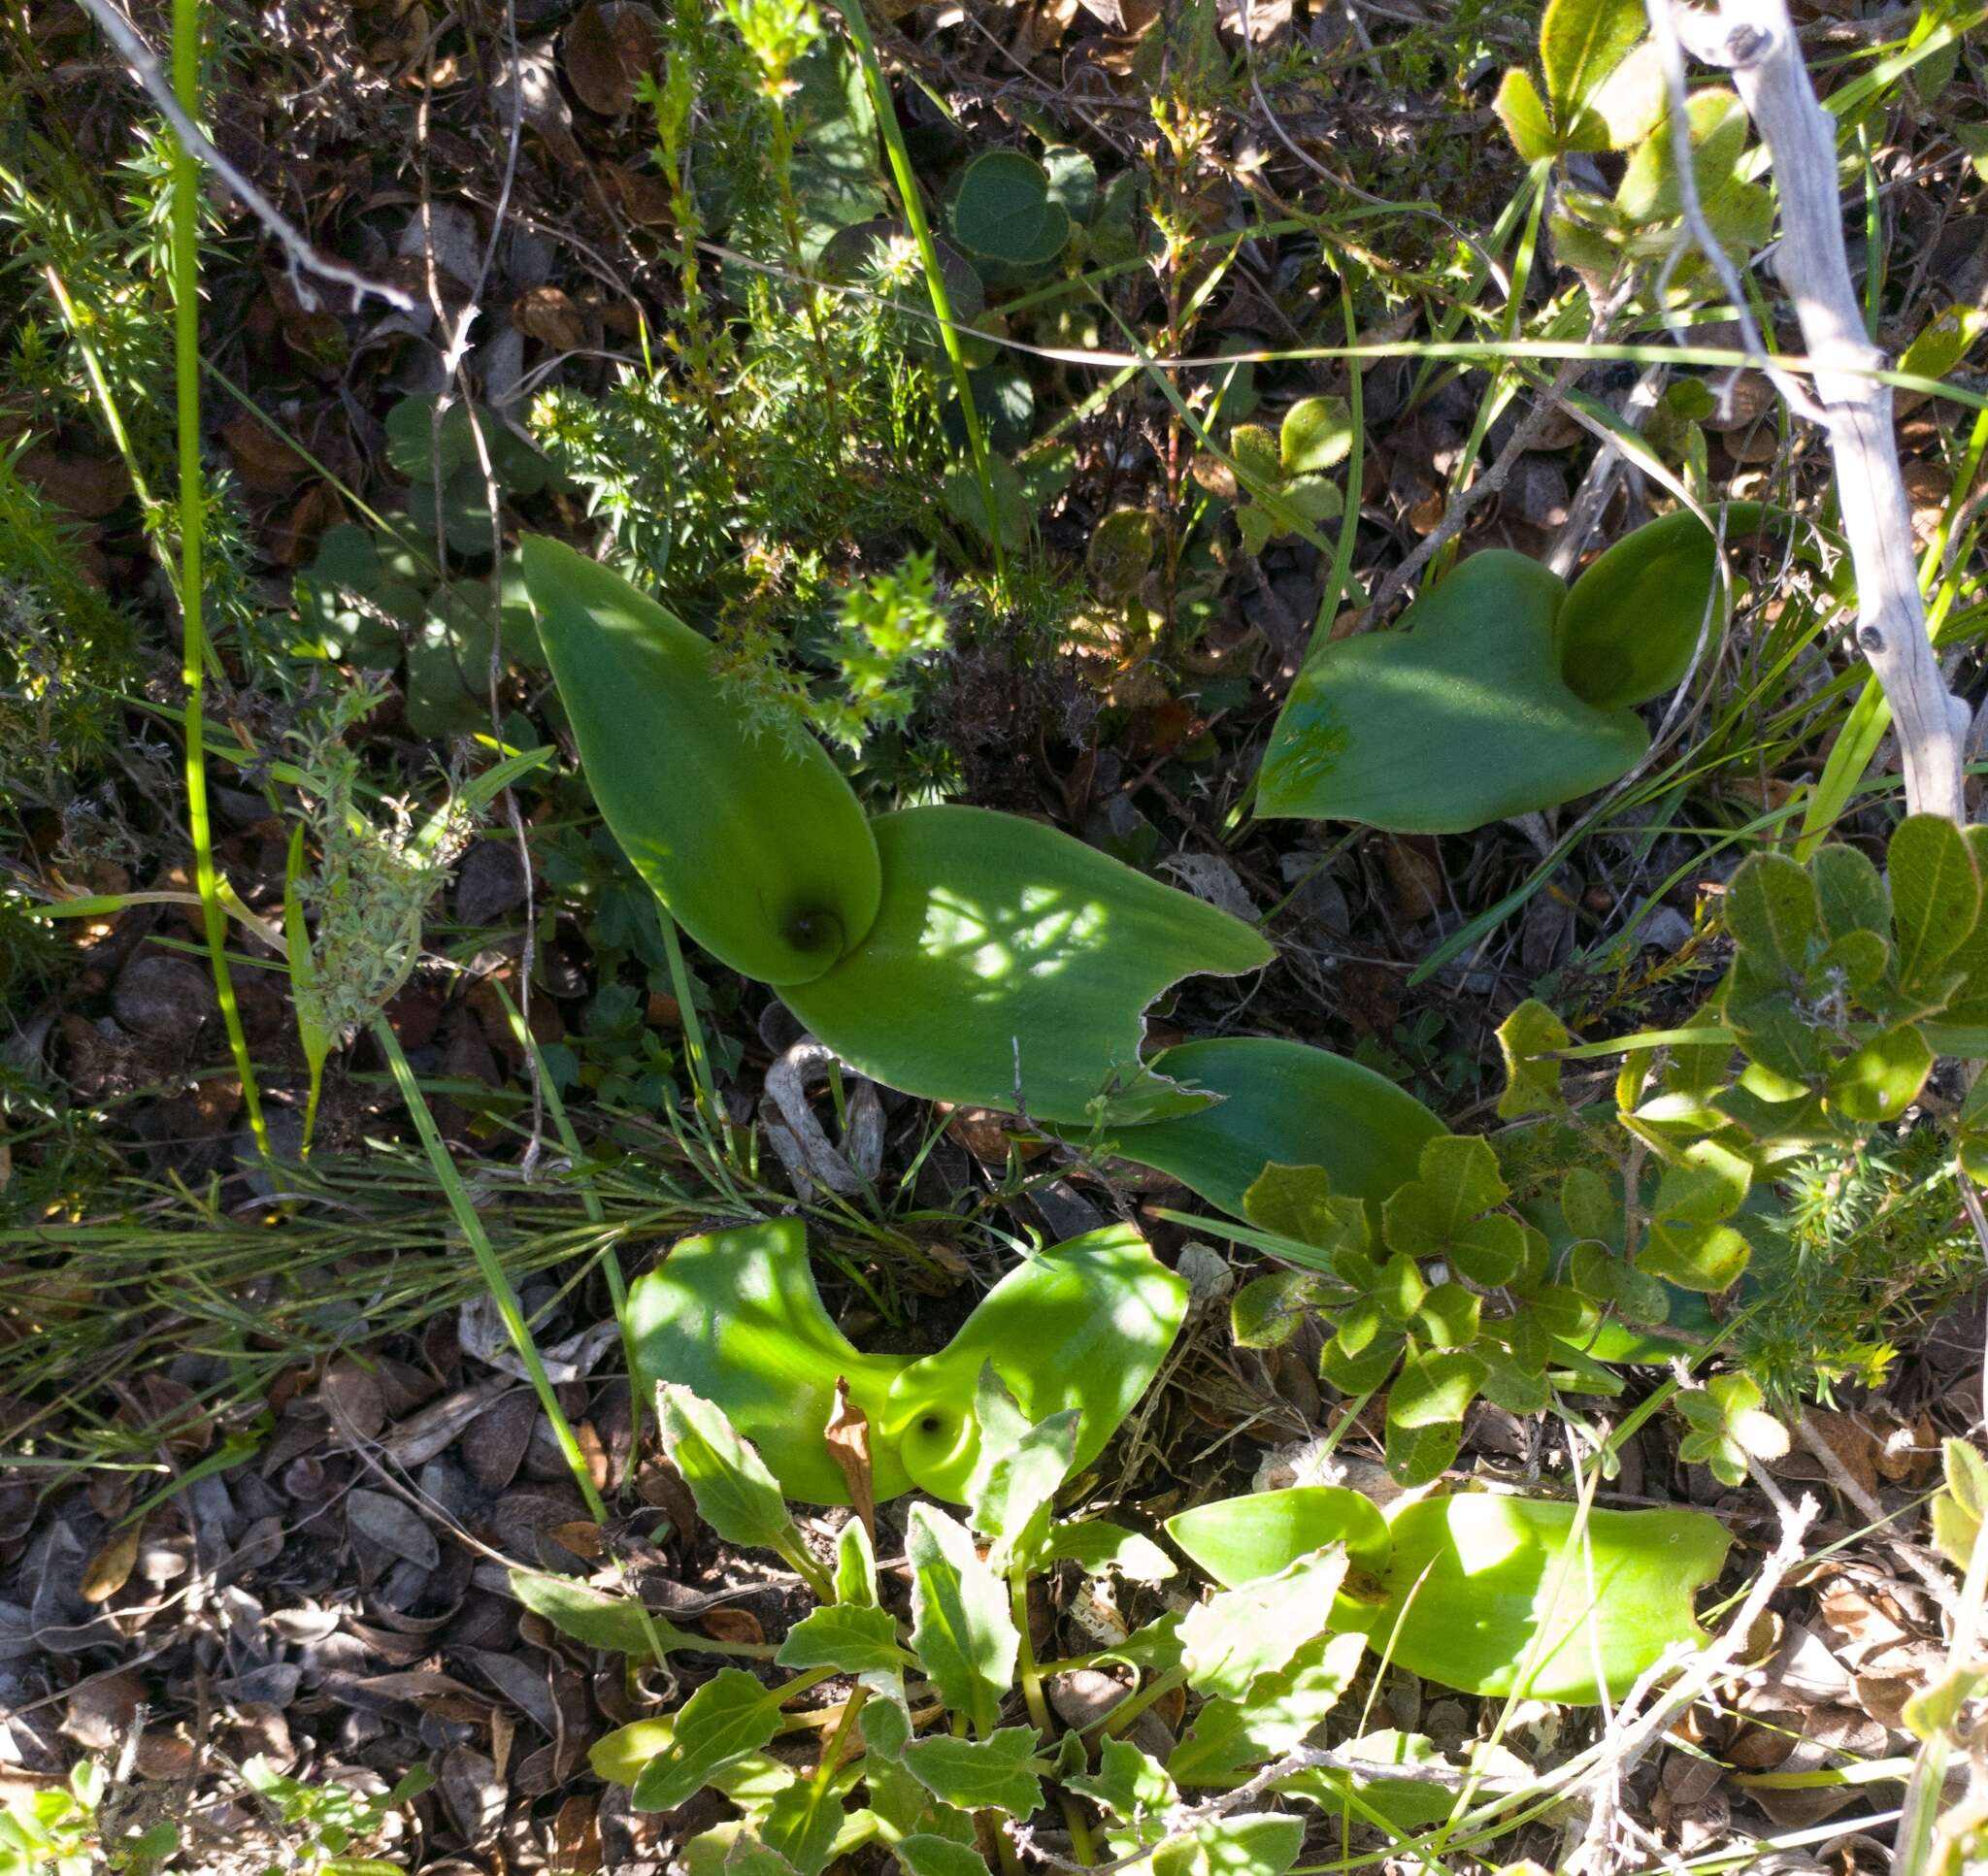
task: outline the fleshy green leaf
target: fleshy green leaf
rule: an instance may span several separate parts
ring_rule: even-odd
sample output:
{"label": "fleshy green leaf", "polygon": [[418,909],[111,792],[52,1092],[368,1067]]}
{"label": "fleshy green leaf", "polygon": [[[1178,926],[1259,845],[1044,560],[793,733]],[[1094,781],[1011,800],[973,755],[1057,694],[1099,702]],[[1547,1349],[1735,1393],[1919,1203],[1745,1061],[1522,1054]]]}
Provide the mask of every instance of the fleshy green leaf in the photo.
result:
{"label": "fleshy green leaf", "polygon": [[634,1781],[630,1803],[636,1811],[667,1811],[686,1801],[726,1764],[765,1746],[779,1729],[782,1691],[766,1687],[745,1671],[727,1667],[695,1692],[674,1717],[674,1728],[668,1743],[647,1761]]}
{"label": "fleshy green leaf", "polygon": [[1057,1525],[1050,1531],[1043,1556],[1045,1563],[1067,1560],[1075,1562],[1093,1578],[1113,1572],[1135,1582],[1159,1583],[1179,1573],[1174,1561],[1151,1539],[1104,1520],[1093,1519]]}
{"label": "fleshy green leaf", "polygon": [[1193,1114],[1116,1131],[1102,1148],[1176,1177],[1197,1195],[1238,1218],[1248,1217],[1246,1194],[1270,1165],[1323,1168],[1334,1194],[1376,1202],[1415,1174],[1422,1144],[1444,1130],[1428,1108],[1387,1078],[1329,1052],[1283,1039],[1242,1037],[1193,1041],[1163,1051],[1155,1060],[1156,1070],[1222,1098]]}
{"label": "fleshy green leaf", "polygon": [[614,573],[544,537],[527,537],[519,547],[523,576],[594,800],[633,865],[689,935],[733,970],[779,986],[817,977],[863,939],[878,911],[881,880],[877,847],[855,797],[823,749],[807,733],[751,735],[735,701],[713,674],[709,643]]}
{"label": "fleshy green leaf", "polygon": [[1638,1258],[1638,1269],[1680,1288],[1714,1295],[1728,1289],[1743,1272],[1750,1256],[1750,1244],[1735,1228],[1725,1225],[1675,1224],[1653,1222],[1647,1240]]}
{"label": "fleshy green leaf", "polygon": [[1298,1559],[1276,1574],[1223,1591],[1188,1611],[1179,1628],[1183,1666],[1191,1686],[1205,1695],[1242,1699],[1257,1677],[1281,1670],[1304,1641],[1322,1629],[1347,1566],[1344,1549],[1337,1544]]}
{"label": "fleshy green leaf", "polygon": [[1040,1736],[1034,1727],[1001,1727],[980,1742],[937,1735],[908,1744],[902,1761],[914,1777],[940,1799],[967,1811],[994,1808],[1025,1820],[1043,1804],[1041,1781],[1050,1767],[1039,1754]]}
{"label": "fleshy green leaf", "polygon": [[[1554,624],[1566,591],[1551,572],[1519,555],[1496,550],[1474,555],[1415,602],[1395,630],[1330,642],[1309,662],[1291,689],[1259,774],[1258,812],[1265,816],[1352,820],[1398,832],[1455,833],[1574,799],[1619,778],[1644,754],[1649,733],[1633,711],[1597,709],[1577,697],[1561,675]],[[1441,762],[1405,761],[1404,750],[1441,750]]]}
{"label": "fleshy green leaf", "polygon": [[1703,1640],[1693,1614],[1692,1593],[1716,1576],[1731,1539],[1717,1520],[1687,1510],[1588,1512],[1584,1541],[1574,1536],[1579,1507],[1569,1503],[1472,1494],[1403,1503],[1389,1522],[1394,1543],[1387,1602],[1364,1616],[1367,1632],[1407,1670],[1478,1695],[1535,1697],[1575,1704],[1594,1703],[1604,1686],[1617,1697],[1669,1645]]}
{"label": "fleshy green leaf", "polygon": [[[812,1503],[848,1503],[847,1482],[824,1439],[839,1376],[848,1379],[851,1397],[875,1424],[903,1361],[861,1354],[834,1328],[810,1270],[802,1222],[789,1217],[680,1240],[660,1267],[629,1286],[629,1325],[644,1381],[679,1383],[720,1405],[740,1434],[757,1446],[789,1497]],[[892,1449],[872,1440],[873,1482],[878,1500],[900,1496],[911,1483]]]}
{"label": "fleshy green leaf", "polygon": [[913,1504],[907,1529],[907,1556],[911,1568],[912,1647],[942,1699],[982,1737],[994,1730],[1003,1699],[1012,1684],[1020,1637],[1009,1610],[1005,1585],[980,1560],[968,1529],[927,1503]]}
{"label": "fleshy green leaf", "polygon": [[1558,619],[1562,674],[1576,696],[1602,710],[1635,707],[1670,692],[1684,678],[1704,631],[1707,656],[1717,648],[1720,622],[1713,601],[1717,584],[1714,539],[1695,514],[1680,510],[1634,531],[1599,556],[1573,583]]}
{"label": "fleshy green leaf", "polygon": [[873,1444],[894,1445],[910,1479],[932,1495],[963,1502],[978,1459],[979,1431],[972,1408],[983,1366],[990,1365],[1031,1426],[1077,1413],[1073,1469],[1094,1461],[1140,1399],[1172,1345],[1187,1307],[1187,1283],[1161,1265],[1136,1230],[1114,1225],[1066,1242],[1020,1264],[986,1295],[944,1351],[904,1366],[872,1417]]}
{"label": "fleshy green leaf", "polygon": [[776,1658],[781,1665],[798,1669],[831,1666],[844,1673],[899,1672],[906,1666],[907,1657],[897,1640],[895,1622],[887,1610],[874,1606],[839,1604],[816,1608],[795,1625],[783,1641]]}
{"label": "fleshy green leaf", "polygon": [[1225,912],[1146,877],[1049,826],[973,807],[944,806],[905,809],[871,822],[881,865],[881,903],[862,943],[813,981],[782,987],[783,999],[812,1032],[860,1073],[921,1097],[1012,1110],[1019,1096],[1036,1119],[1086,1123],[1110,1090],[1106,1113],[1133,1120],[1192,1110],[1207,1103],[1140,1065],[1144,1008],[1170,985],[1190,972],[1234,974],[1257,969],[1274,955],[1261,936]]}
{"label": "fleshy green leaf", "polygon": [[1032,1422],[1077,1409],[1076,1465],[1095,1459],[1156,1371],[1185,1313],[1186,1285],[1158,1263],[1136,1233],[1118,1226],[1062,1244],[1019,1266],[990,1291],[944,1350],[920,1360],[861,1354],[833,1327],[814,1286],[800,1221],[787,1219],[685,1239],[630,1290],[630,1325],[644,1380],[672,1380],[712,1399],[767,1459],[786,1495],[812,1503],[848,1503],[847,1482],[824,1439],[839,1376],[870,1422],[873,1486],[879,1501],[920,1488],[961,1501],[979,1449],[974,1399],[980,1370],[988,1362]]}
{"label": "fleshy green leaf", "polygon": [[1167,1532],[1195,1563],[1220,1585],[1233,1587],[1275,1575],[1302,1558],[1335,1544],[1343,1544],[1350,1566],[1375,1575],[1386,1569],[1393,1540],[1379,1512],[1364,1495],[1343,1487],[1302,1486],[1213,1501],[1175,1515],[1166,1524]]}
{"label": "fleshy green leaf", "polygon": [[1203,1704],[1191,1730],[1166,1761],[1168,1773],[1178,1785],[1229,1785],[1252,1765],[1275,1760],[1297,1746],[1333,1712],[1360,1665],[1367,1641],[1357,1631],[1316,1636],[1303,1645],[1280,1671],[1257,1678],[1242,1700],[1216,1698]]}

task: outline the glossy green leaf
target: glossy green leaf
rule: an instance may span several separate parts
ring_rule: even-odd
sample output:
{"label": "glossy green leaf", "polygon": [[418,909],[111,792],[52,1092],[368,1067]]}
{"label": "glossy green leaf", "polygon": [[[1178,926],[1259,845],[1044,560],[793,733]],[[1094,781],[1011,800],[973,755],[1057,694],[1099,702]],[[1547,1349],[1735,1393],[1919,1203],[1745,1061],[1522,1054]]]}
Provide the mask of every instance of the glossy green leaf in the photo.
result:
{"label": "glossy green leaf", "polygon": [[930,1504],[914,1503],[907,1526],[906,1552],[911,1572],[912,1648],[941,1698],[983,1738],[994,1729],[1003,1700],[1011,1687],[1020,1639],[1010,1611],[1006,1585],[983,1563],[966,1527]]}
{"label": "glossy green leaf", "polygon": [[1713,603],[1717,585],[1714,539],[1695,514],[1680,510],[1632,532],[1598,557],[1572,584],[1557,620],[1562,675],[1575,695],[1600,709],[1635,707],[1670,692],[1685,677],[1704,631],[1707,656],[1718,646],[1719,621]]}
{"label": "glossy green leaf", "polygon": [[1246,1217],[1245,1195],[1269,1165],[1323,1168],[1336,1194],[1377,1202],[1416,1172],[1421,1145],[1443,1132],[1441,1124],[1420,1102],[1377,1073],[1327,1051],[1277,1038],[1233,1037],[1187,1042],[1162,1052],[1154,1061],[1156,1070],[1223,1098],[1191,1115],[1112,1131],[1103,1150],[1169,1173],[1205,1200],[1239,1218]]}
{"label": "glossy green leaf", "polygon": [[945,1350],[903,1366],[872,1420],[873,1445],[896,1446],[911,1481],[932,1495],[963,1502],[979,1458],[979,1432],[973,1406],[982,1366],[990,1364],[1032,1427],[1071,1411],[1077,1415],[1072,1469],[1090,1465],[1144,1392],[1176,1335],[1187,1305],[1187,1284],[1158,1262],[1136,1230],[1114,1225],[1066,1242],[1020,1264],[983,1298]]}
{"label": "glossy green leaf", "polygon": [[[1363,1538],[1363,1567],[1381,1582],[1378,1596],[1341,1594],[1331,1613],[1334,1627],[1361,1630],[1409,1671],[1472,1693],[1500,1696],[1514,1692],[1580,1704],[1596,1702],[1603,1684],[1616,1696],[1673,1642],[1703,1640],[1692,1613],[1692,1595],[1718,1574],[1730,1539],[1718,1521],[1691,1510],[1592,1511],[1585,1525],[1586,1555],[1575,1545],[1564,1581],[1558,1566],[1574,1534],[1578,1507],[1571,1503],[1468,1494],[1400,1502],[1384,1524],[1388,1550],[1381,1556],[1371,1529]],[[1316,1532],[1353,1522],[1333,1499],[1312,1497],[1332,1488],[1296,1488],[1203,1506],[1169,1523],[1170,1533],[1219,1582],[1229,1569],[1276,1570],[1306,1555]],[[1288,1511],[1257,1502],[1298,1498]]]}
{"label": "glossy green leaf", "polygon": [[1142,1534],[1097,1518],[1054,1526],[1041,1554],[1044,1563],[1064,1560],[1075,1561],[1086,1574],[1098,1578],[1111,1572],[1136,1582],[1158,1583],[1178,1574],[1177,1565],[1156,1543]]}
{"label": "glossy green leaf", "polygon": [[1109,1112],[1129,1121],[1206,1104],[1139,1063],[1144,1008],[1169,985],[1191,972],[1242,973],[1270,962],[1272,947],[1245,924],[1043,824],[977,808],[941,806],[885,814],[870,823],[881,860],[882,903],[863,943],[823,975],[780,989],[783,999],[811,1031],[859,1072],[919,1096],[1011,1110],[1019,1098],[1038,1120],[1086,1124],[1109,1090]]}
{"label": "glossy green leaf", "polygon": [[743,1669],[725,1668],[694,1693],[674,1717],[670,1739],[643,1767],[633,1782],[631,1807],[638,1811],[673,1810],[712,1780],[722,1766],[768,1744],[779,1728],[783,1691],[767,1687]]}
{"label": "glossy green leaf", "polygon": [[1589,1511],[1584,1539],[1574,1536],[1579,1507],[1569,1503],[1467,1494],[1404,1503],[1389,1522],[1394,1544],[1387,1601],[1367,1616],[1367,1631],[1377,1649],[1392,1641],[1392,1659],[1410,1671],[1477,1695],[1536,1697],[1576,1704],[1595,1703],[1604,1687],[1616,1697],[1673,1642],[1703,1642],[1691,1605],[1694,1592],[1716,1576],[1731,1539],[1717,1520],[1690,1510]]}
{"label": "glossy green leaf", "polygon": [[1180,1623],[1181,1662],[1190,1685],[1201,1694],[1241,1700],[1259,1677],[1281,1670],[1306,1639],[1323,1629],[1348,1564],[1344,1549],[1336,1544],[1298,1558],[1274,1575],[1257,1578],[1220,1592],[1188,1611]]}
{"label": "glossy green leaf", "polygon": [[962,1502],[979,1452],[976,1388],[988,1363],[1030,1423],[1076,1411],[1075,1465],[1095,1459],[1158,1369],[1185,1313],[1187,1285],[1158,1263],[1137,1232],[1115,1226],[1055,1247],[1018,1266],[984,1297],[946,1349],[921,1359],[861,1353],[831,1323],[813,1281],[800,1220],[783,1219],[681,1240],[661,1266],[630,1286],[629,1322],[644,1383],[675,1382],[712,1400],[759,1452],[787,1497],[813,1503],[848,1503],[848,1486],[824,1438],[840,1377],[870,1423],[873,1487],[879,1501],[918,1488]]}
{"label": "glossy green leaf", "polygon": [[1357,1632],[1316,1635],[1303,1645],[1280,1671],[1257,1678],[1243,1699],[1213,1698],[1203,1704],[1190,1730],[1167,1761],[1167,1771],[1178,1786],[1231,1785],[1256,1765],[1276,1760],[1302,1743],[1336,1708],[1358,1668],[1365,1651],[1365,1637]]}
{"label": "glossy green leaf", "polygon": [[1350,1566],[1375,1575],[1385,1569],[1394,1544],[1383,1517],[1366,1496],[1343,1487],[1302,1486],[1213,1501],[1175,1515],[1165,1525],[1170,1537],[1212,1579],[1228,1588],[1275,1574],[1300,1557],[1337,1543],[1344,1545]]}
{"label": "glossy green leaf", "polygon": [[1039,1754],[1040,1736],[1034,1727],[1004,1727],[979,1742],[936,1735],[907,1745],[902,1762],[935,1796],[965,1811],[996,1809],[1024,1820],[1043,1804],[1042,1780],[1050,1767]]}
{"label": "glossy green leaf", "polygon": [[709,643],[618,576],[547,538],[528,536],[519,549],[524,578],[594,800],[633,865],[689,935],[733,970],[779,986],[816,978],[862,939],[877,915],[880,894],[879,859],[859,804],[822,747],[803,733],[751,735],[738,706],[713,674]]}
{"label": "glossy green leaf", "polygon": [[801,1220],[785,1218],[687,1238],[676,1244],[660,1267],[629,1286],[629,1330],[646,1391],[663,1380],[679,1384],[719,1404],[742,1436],[752,1441],[790,1498],[812,1503],[847,1503],[847,1484],[823,1436],[835,1405],[837,1378],[846,1377],[852,1398],[872,1419],[874,1484],[879,1500],[902,1495],[911,1484],[894,1449],[875,1440],[876,1420],[904,1363],[900,1358],[863,1355],[833,1326],[813,1281]]}
{"label": "glossy green leaf", "polygon": [[[1414,603],[1395,630],[1331,642],[1308,665],[1292,687],[1259,773],[1258,810],[1261,815],[1346,819],[1400,832],[1452,833],[1568,801],[1608,784],[1631,769],[1647,747],[1647,731],[1633,711],[1597,709],[1577,697],[1561,675],[1554,624],[1567,590],[1549,571],[1521,555],[1496,550],[1474,555]],[[1412,750],[1441,750],[1440,763],[1404,759]]]}

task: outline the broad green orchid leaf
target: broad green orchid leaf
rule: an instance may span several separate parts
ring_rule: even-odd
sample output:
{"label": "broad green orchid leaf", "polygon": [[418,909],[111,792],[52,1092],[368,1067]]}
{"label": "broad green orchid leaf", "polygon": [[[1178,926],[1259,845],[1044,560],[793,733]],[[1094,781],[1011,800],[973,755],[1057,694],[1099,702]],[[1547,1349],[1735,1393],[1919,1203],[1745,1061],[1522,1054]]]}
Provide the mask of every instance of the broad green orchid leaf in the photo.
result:
{"label": "broad green orchid leaf", "polygon": [[850,1503],[847,1482],[824,1437],[840,1377],[870,1424],[873,1488],[879,1502],[917,1488],[953,1502],[964,1502],[980,1450],[976,1403],[981,1367],[989,1366],[1031,1425],[1072,1409],[1078,1414],[1072,1470],[1095,1459],[1154,1376],[1184,1317],[1188,1289],[1129,1227],[1113,1227],[1071,1240],[1023,1263],[987,1293],[944,1351],[920,1359],[861,1353],[833,1326],[813,1280],[800,1221],[781,1219],[687,1238],[629,1290],[631,1334],[645,1391],[663,1381],[684,1387],[716,1406],[754,1447],[787,1497],[810,1503]]}
{"label": "broad green orchid leaf", "polygon": [[[835,1406],[837,1378],[847,1378],[851,1399],[875,1423],[904,1360],[861,1354],[834,1326],[815,1288],[800,1220],[785,1218],[687,1238],[675,1245],[661,1266],[629,1286],[629,1330],[646,1396],[661,1381],[681,1385],[722,1409],[740,1434],[752,1443],[788,1497],[811,1503],[847,1503],[849,1490],[823,1433]],[[911,1484],[895,1452],[872,1437],[874,1487],[879,1500],[902,1495]]]}
{"label": "broad green orchid leaf", "polygon": [[1165,1522],[1168,1534],[1211,1579],[1228,1588],[1279,1572],[1297,1558],[1334,1543],[1344,1543],[1349,1568],[1376,1576],[1387,1570],[1394,1540],[1378,1509],[1362,1494],[1343,1487],[1301,1486],[1212,1501],[1176,1514]]}
{"label": "broad green orchid leaf", "polygon": [[1516,553],[1492,551],[1474,555],[1411,605],[1397,630],[1332,642],[1309,663],[1293,685],[1259,773],[1258,812],[1265,816],[1348,819],[1398,832],[1453,833],[1558,804],[1601,788],[1628,772],[1647,748],[1648,731],[1631,711],[1598,709],[1574,694],[1561,674],[1555,623],[1567,590],[1550,571]]}
{"label": "broad green orchid leaf", "polygon": [[1242,973],[1269,963],[1273,949],[1242,921],[1143,875],[1055,829],[1021,818],[966,806],[939,806],[885,814],[870,823],[882,863],[881,905],[863,942],[820,977],[781,987],[782,998],[812,1032],[854,1069],[878,1081],[923,1097],[1011,1110],[1019,1095],[1031,1117],[1047,1122],[1087,1123],[1101,1111],[1129,1121],[1207,1104],[1140,1063],[1143,1011],[1170,984],[1192,972]]}
{"label": "broad green orchid leaf", "polygon": [[1072,1409],[1079,1414],[1071,1471],[1091,1464],[1143,1393],[1172,1345],[1186,1311],[1186,1282],[1161,1265],[1136,1230],[1114,1225],[1070,1240],[1018,1266],[985,1296],[945,1349],[901,1368],[873,1426],[873,1444],[895,1448],[913,1484],[936,1497],[963,1503],[979,1457],[979,1428],[973,1410],[981,1366],[990,1365],[1032,1427]]}
{"label": "broad green orchid leaf", "polygon": [[1423,1143],[1444,1133],[1441,1123],[1421,1103],[1376,1072],[1323,1050],[1277,1038],[1227,1037],[1188,1042],[1164,1051],[1153,1060],[1156,1071],[1221,1097],[1217,1103],[1191,1114],[1122,1129],[1108,1137],[1104,1150],[1168,1173],[1208,1201],[1239,1218],[1247,1218],[1244,1196],[1269,1165],[1324,1168],[1334,1194],[1377,1202],[1416,1174]]}
{"label": "broad green orchid leaf", "polygon": [[1717,583],[1714,538],[1689,510],[1677,510],[1632,532],[1600,555],[1573,583],[1557,621],[1562,674],[1574,695],[1599,709],[1613,710],[1645,703],[1673,689],[1685,676],[1704,632],[1708,652],[1717,645],[1720,622],[1712,604]]}
{"label": "broad green orchid leaf", "polygon": [[1617,1697],[1675,1642],[1703,1643],[1693,1609],[1693,1593],[1717,1576],[1731,1539],[1717,1520],[1693,1510],[1587,1511],[1570,1502],[1514,1498],[1476,1493],[1400,1503],[1389,1523],[1394,1543],[1386,1604],[1367,1614],[1372,1644],[1413,1673],[1478,1695],[1534,1697],[1573,1704],[1595,1704],[1605,1689]]}
{"label": "broad green orchid leaf", "polygon": [[1298,1488],[1206,1505],[1169,1521],[1168,1531],[1218,1583],[1231,1584],[1240,1570],[1273,1575],[1342,1532],[1362,1546],[1355,1560],[1368,1581],[1350,1578],[1334,1602],[1332,1627],[1367,1632],[1371,1646],[1416,1675],[1484,1696],[1533,1696],[1573,1704],[1597,1703],[1603,1688],[1617,1696],[1673,1643],[1704,1641],[1691,1606],[1695,1592],[1717,1577],[1731,1539],[1717,1520],[1693,1510],[1588,1511],[1565,1501],[1521,1499],[1481,1493],[1397,1501],[1380,1534],[1342,1501],[1360,1496],[1335,1488]]}
{"label": "broad green orchid leaf", "polygon": [[526,537],[519,556],[543,641],[597,806],[632,863],[684,930],[729,968],[778,986],[817,978],[862,939],[877,915],[880,891],[878,852],[858,802],[821,746],[806,734],[751,733],[712,671],[709,642],[621,577],[549,538]]}

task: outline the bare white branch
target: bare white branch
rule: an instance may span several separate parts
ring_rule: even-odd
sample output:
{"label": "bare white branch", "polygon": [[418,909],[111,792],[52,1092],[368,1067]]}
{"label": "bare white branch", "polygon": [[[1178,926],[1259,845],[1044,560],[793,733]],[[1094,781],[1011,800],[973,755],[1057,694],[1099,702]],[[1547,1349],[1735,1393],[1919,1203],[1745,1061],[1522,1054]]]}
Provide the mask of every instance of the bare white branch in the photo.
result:
{"label": "bare white branch", "polygon": [[[1964,820],[1963,765],[1971,713],[1947,689],[1929,639],[1892,422],[1892,393],[1873,375],[1887,360],[1867,336],[1843,239],[1834,124],[1813,90],[1784,0],[1726,0],[1716,11],[1672,10],[1667,21],[1697,57],[1731,71],[1739,94],[1768,148],[1780,198],[1782,235],[1774,269],[1797,313],[1831,445],[1842,521],[1859,593],[1856,643],[1879,680],[1896,723],[1908,808]],[[1652,10],[1674,7],[1674,0],[1656,0]]]}

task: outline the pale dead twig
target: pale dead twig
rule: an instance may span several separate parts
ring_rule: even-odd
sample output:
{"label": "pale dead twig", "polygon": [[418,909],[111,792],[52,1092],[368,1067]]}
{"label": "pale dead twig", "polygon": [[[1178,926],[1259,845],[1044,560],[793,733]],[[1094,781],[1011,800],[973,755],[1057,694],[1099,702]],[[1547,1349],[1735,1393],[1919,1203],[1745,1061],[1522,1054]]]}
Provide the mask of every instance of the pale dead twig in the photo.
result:
{"label": "pale dead twig", "polygon": [[408,294],[320,254],[250,181],[215,147],[182,106],[156,55],[109,0],[82,0],[85,10],[98,24],[167,120],[182,148],[196,161],[215,174],[285,249],[292,286],[305,310],[314,312],[319,304],[303,277],[308,274],[348,287],[356,304],[368,294],[402,312],[413,312],[415,304]]}
{"label": "pale dead twig", "polygon": [[[1816,98],[1784,0],[1731,0],[1707,14],[1678,9],[1673,0],[1652,0],[1651,16],[1704,62],[1727,69],[1768,150],[1779,192],[1782,231],[1774,269],[1797,313],[1835,467],[1840,516],[1859,590],[1856,646],[1868,660],[1892,709],[1902,757],[1907,808],[1964,820],[1963,752],[1971,712],[1946,687],[1930,641],[1913,552],[1910,518],[1893,434],[1891,390],[1871,374],[1885,358],[1867,337],[1843,239],[1834,124]],[[1681,180],[1692,176],[1688,157],[1675,165]],[[1743,304],[1734,292],[1735,311],[1744,319]]]}

